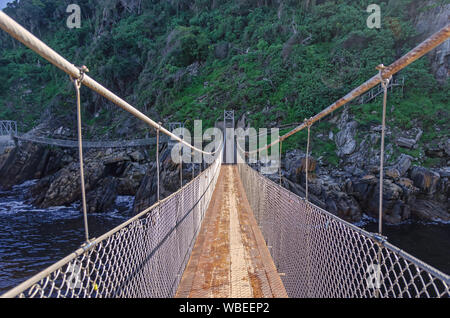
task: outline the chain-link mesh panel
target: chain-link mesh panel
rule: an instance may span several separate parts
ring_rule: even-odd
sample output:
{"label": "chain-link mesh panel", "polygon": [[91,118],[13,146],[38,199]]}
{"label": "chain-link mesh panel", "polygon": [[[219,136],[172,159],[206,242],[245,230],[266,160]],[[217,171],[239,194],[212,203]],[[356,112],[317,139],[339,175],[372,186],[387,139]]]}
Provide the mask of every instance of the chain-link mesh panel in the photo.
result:
{"label": "chain-link mesh panel", "polygon": [[246,164],[239,164],[239,171],[247,197],[270,251],[278,271],[285,274],[282,279],[289,297],[446,297],[450,296],[450,281],[449,276],[437,270],[381,239],[377,235],[370,233],[342,220],[307,201],[261,175]]}
{"label": "chain-link mesh panel", "polygon": [[88,246],[75,252],[2,296],[7,297],[169,297],[174,296],[184,270],[188,261],[205,213],[211,199],[221,166],[222,155],[220,153],[215,162],[197,177],[177,192],[109,232],[95,240]]}

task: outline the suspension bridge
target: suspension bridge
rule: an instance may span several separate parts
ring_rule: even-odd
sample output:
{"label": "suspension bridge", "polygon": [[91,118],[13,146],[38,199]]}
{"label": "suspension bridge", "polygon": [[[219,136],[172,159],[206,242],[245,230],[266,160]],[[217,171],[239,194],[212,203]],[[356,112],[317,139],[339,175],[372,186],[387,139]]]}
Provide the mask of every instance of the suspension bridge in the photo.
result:
{"label": "suspension bridge", "polygon": [[[0,143],[7,143],[9,144],[15,140],[18,141],[35,143],[52,146],[67,148],[78,148],[78,141],[76,140],[52,138],[48,137],[34,135],[29,133],[23,134],[18,133],[16,121],[0,120]],[[91,141],[83,140],[82,145],[83,148],[116,148],[139,147],[152,146],[156,144],[156,137],[152,137],[150,138],[146,138],[130,140],[113,140]],[[161,143],[171,143],[170,137],[164,136],[158,141]],[[176,125],[179,123],[169,123],[169,127]],[[170,131],[174,130],[169,128]]]}
{"label": "suspension bridge", "polygon": [[[89,77],[87,68],[74,66],[2,12],[0,12],[0,28],[71,76],[77,95],[78,141],[84,224],[86,240],[80,248],[0,297],[450,297],[450,277],[389,243],[382,233],[382,197],[384,136],[387,98],[389,83],[392,76],[450,38],[450,25],[446,26],[389,66],[380,65],[376,75],[316,115],[310,118],[268,145],[251,151],[237,151],[237,155],[228,155],[233,137],[226,133],[227,121],[235,122],[228,112],[224,113],[225,140],[209,152],[194,146],[174,134]],[[381,83],[383,93],[383,108],[380,177],[379,232],[369,233],[312,204],[308,199],[308,190],[305,197],[300,197],[260,174],[244,161],[254,153],[259,153],[275,146],[281,147],[283,141],[302,129],[308,129],[307,164],[309,153],[309,130],[314,123]],[[88,87],[143,121],[156,130],[157,202],[112,230],[96,238],[90,237],[85,202],[81,124],[80,85]],[[195,152],[215,158],[208,168],[173,194],[160,200],[159,195],[159,146],[161,133]]]}

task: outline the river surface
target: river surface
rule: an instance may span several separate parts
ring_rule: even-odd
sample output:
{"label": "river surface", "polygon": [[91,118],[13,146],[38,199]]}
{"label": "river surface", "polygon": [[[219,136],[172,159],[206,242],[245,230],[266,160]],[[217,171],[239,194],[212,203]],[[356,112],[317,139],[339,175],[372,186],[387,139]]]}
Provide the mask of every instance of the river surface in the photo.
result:
{"label": "river surface", "polygon": [[[0,294],[26,280],[80,247],[85,239],[83,219],[78,203],[68,207],[54,207],[46,209],[38,209],[26,202],[30,187],[37,181],[28,181],[23,184],[16,186],[10,191],[0,192]],[[88,214],[88,220],[90,237],[96,237],[115,227],[131,217],[130,213],[132,209],[134,197],[119,196],[116,202],[114,210],[106,213]]]}
{"label": "river surface", "polygon": [[[26,280],[78,248],[84,241],[84,233],[83,218],[77,203],[69,207],[54,207],[47,209],[37,209],[27,202],[29,189],[37,181],[28,181],[23,184],[16,186],[10,191],[0,192],[0,294]],[[384,225],[383,231],[391,243],[446,273],[450,274],[450,224],[433,223],[408,222],[403,224],[393,226]],[[113,211],[106,213],[90,214],[88,218],[90,237],[96,237],[115,227],[131,217],[131,211],[133,204],[133,197],[119,196]],[[365,217],[359,226],[371,232],[376,232],[378,226],[375,220]]]}
{"label": "river surface", "polygon": [[[450,223],[411,221],[411,220],[398,225],[389,225],[383,224],[382,231],[384,236],[387,236],[389,242],[394,245],[402,249],[408,253],[433,266],[446,274],[450,274]],[[371,220],[360,227],[371,232],[378,232],[378,222]]]}

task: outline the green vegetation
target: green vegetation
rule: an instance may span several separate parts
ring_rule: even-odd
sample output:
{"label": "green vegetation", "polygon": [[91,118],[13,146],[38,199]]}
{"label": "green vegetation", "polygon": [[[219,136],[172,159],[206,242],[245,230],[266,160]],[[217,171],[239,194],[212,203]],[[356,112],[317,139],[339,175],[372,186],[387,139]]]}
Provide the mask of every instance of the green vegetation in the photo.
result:
{"label": "green vegetation", "polygon": [[[163,121],[185,121],[190,128],[194,119],[204,119],[203,127],[207,128],[223,115],[223,109],[234,109],[238,116],[247,113],[253,127],[267,127],[271,122],[279,125],[302,121],[318,112],[376,73],[375,67],[380,63],[389,64],[416,45],[416,34],[411,23],[410,9],[428,10],[433,7],[418,0],[398,1],[379,1],[383,14],[382,29],[370,29],[365,25],[368,14],[364,11],[373,0],[315,1],[192,0],[131,2],[125,9],[119,1],[78,0],[82,13],[82,28],[69,30],[66,26],[65,4],[55,1],[20,0],[4,10],[76,65],[88,65],[91,76],[154,118]],[[19,120],[22,124],[21,130],[29,129],[49,116],[66,117],[73,121],[74,93],[67,76],[1,32],[0,46],[0,118]],[[425,131],[422,143],[449,133],[447,131],[434,132],[433,125],[446,122],[448,113],[448,87],[439,87],[430,72],[429,60],[426,56],[401,72],[406,79],[405,99],[394,93],[389,102],[395,109],[388,114],[389,123],[408,130],[418,121]],[[122,111],[117,110],[103,99],[84,89],[83,95],[84,115],[91,135],[113,134],[121,121]],[[381,122],[380,98],[370,104],[356,107],[354,113],[358,122],[365,127]],[[325,138],[314,142],[314,152],[329,157],[330,163],[337,164],[334,143]],[[305,145],[306,135],[303,131],[283,143],[283,151]],[[324,122],[313,128],[327,134],[333,126]],[[147,129],[141,129],[140,134],[146,133]]]}

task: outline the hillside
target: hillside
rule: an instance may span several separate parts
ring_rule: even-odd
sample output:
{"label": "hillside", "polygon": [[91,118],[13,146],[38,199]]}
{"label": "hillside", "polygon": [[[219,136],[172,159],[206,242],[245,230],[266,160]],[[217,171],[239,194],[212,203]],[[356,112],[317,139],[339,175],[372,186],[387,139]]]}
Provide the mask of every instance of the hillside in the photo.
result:
{"label": "hillside", "polygon": [[[234,109],[240,115],[246,112],[254,127],[276,126],[300,121],[316,113],[374,74],[376,65],[390,63],[417,44],[419,36],[412,24],[414,16],[434,7],[421,1],[388,1],[380,3],[383,14],[383,25],[381,29],[370,29],[365,25],[368,14],[364,11],[370,1],[234,1],[94,1],[79,1],[82,12],[82,28],[68,29],[65,22],[69,14],[65,12],[67,4],[63,1],[23,0],[8,6],[4,11],[14,18],[76,65],[87,65],[91,71],[90,75],[140,109],[163,122],[201,118],[210,124],[222,114],[222,109]],[[0,117],[19,120],[22,124],[21,131],[28,130],[50,116],[57,118],[72,115],[74,94],[65,75],[1,32],[0,40]],[[420,103],[431,104],[434,108],[426,111],[430,121],[447,97],[431,75],[429,61],[425,58],[415,63],[401,74],[406,77],[406,100],[402,99],[399,103],[412,104],[418,95],[428,97]],[[117,111],[103,99],[86,90],[83,94],[88,134],[103,135],[125,132],[120,127],[125,117],[117,118]]]}
{"label": "hillside", "polygon": [[[392,0],[379,2],[382,12],[381,29],[369,29],[366,24],[368,15],[365,8],[374,1],[278,0],[195,1],[83,0],[78,2],[82,10],[81,29],[68,29],[66,25],[68,1],[21,0],[9,5],[4,11],[76,65],[87,65],[91,76],[154,119],[162,122],[183,121],[189,129],[195,119],[202,119],[205,130],[222,116],[224,109],[232,110],[253,127],[277,127],[300,122],[318,112],[375,74],[375,67],[381,63],[388,65],[408,51],[433,32],[433,28],[444,22],[449,10],[449,1]],[[422,210],[429,214],[422,218],[450,220],[448,197],[450,146],[449,132],[448,45],[415,62],[397,75],[405,80],[403,89],[397,88],[389,92],[386,155],[388,179],[386,205],[388,222],[397,223],[410,217],[410,207],[416,215]],[[366,104],[347,107],[312,127],[312,152],[317,164],[313,165],[312,193],[318,205],[349,220],[360,221],[363,212],[376,215],[377,207],[369,204],[376,195],[376,168],[379,162],[381,103],[380,97]],[[75,138],[75,95],[67,76],[2,32],[0,39],[0,119],[19,120],[21,132],[44,126],[49,136],[64,131],[64,138]],[[112,190],[111,202],[117,193],[136,196],[138,206],[148,206],[154,193],[153,180],[155,174],[150,157],[145,157],[146,165],[141,167],[129,152],[118,154],[91,154],[93,171],[104,171],[94,177],[92,198],[103,191],[105,177],[125,183]],[[84,137],[91,139],[134,139],[149,134],[149,128],[89,90],[82,89]],[[38,203],[47,206],[71,203],[78,199],[75,155],[32,148],[38,162],[47,167],[39,152],[59,162],[36,173],[30,165],[28,177],[46,177],[37,186]],[[283,144],[283,173],[286,187],[301,195],[305,178],[301,162],[306,146],[305,132],[300,132]],[[64,188],[65,174],[71,174],[71,196],[63,196],[56,201],[49,200],[48,189]],[[167,175],[167,194],[177,189],[176,170]],[[125,173],[132,166],[138,177],[129,182]],[[5,178],[8,187],[12,182],[27,180],[24,176]],[[102,155],[108,157],[107,164],[97,162]],[[12,171],[9,166],[0,164],[0,171]],[[121,157],[113,162],[108,156]],[[422,204],[415,204],[416,196]]]}

